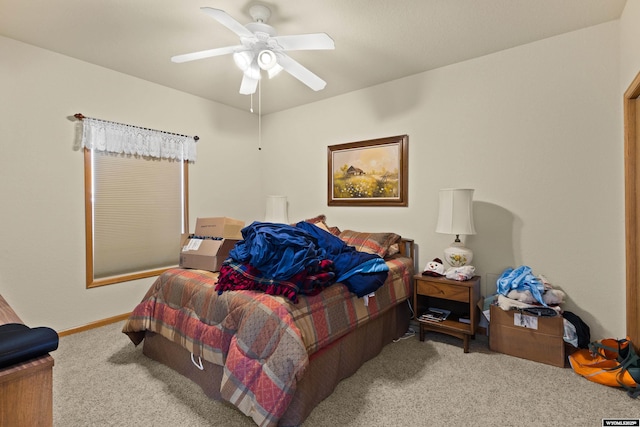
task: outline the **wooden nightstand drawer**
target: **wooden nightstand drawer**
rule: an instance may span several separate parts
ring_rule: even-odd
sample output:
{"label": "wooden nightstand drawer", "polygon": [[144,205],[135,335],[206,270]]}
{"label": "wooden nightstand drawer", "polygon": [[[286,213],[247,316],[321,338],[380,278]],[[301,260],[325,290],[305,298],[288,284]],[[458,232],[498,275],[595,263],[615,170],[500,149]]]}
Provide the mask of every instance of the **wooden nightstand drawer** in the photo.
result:
{"label": "wooden nightstand drawer", "polygon": [[417,293],[420,295],[434,297],[462,302],[469,302],[469,288],[443,283],[436,283],[419,281],[417,284]]}

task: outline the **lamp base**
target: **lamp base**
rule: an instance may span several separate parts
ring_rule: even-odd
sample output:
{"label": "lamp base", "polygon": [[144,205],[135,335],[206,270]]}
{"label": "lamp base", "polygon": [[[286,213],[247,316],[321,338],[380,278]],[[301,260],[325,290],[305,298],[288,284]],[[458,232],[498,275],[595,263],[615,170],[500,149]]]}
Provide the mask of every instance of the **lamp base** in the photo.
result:
{"label": "lamp base", "polygon": [[449,247],[445,248],[444,253],[444,257],[447,263],[453,267],[459,267],[470,264],[473,257],[473,252],[467,248],[458,240],[452,243]]}

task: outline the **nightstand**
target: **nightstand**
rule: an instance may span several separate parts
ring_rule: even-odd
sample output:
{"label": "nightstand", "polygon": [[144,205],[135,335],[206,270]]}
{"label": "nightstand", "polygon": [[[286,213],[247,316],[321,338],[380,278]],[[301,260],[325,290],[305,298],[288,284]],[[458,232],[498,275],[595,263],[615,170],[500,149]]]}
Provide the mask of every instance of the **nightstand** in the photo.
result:
{"label": "nightstand", "polygon": [[[451,280],[441,277],[421,275],[414,275],[414,307],[415,319],[419,324],[420,331],[419,338],[423,342],[426,330],[448,334],[462,339],[465,354],[469,352],[469,338],[474,337],[479,320],[479,311],[478,304],[481,298],[480,293],[480,277],[476,276],[466,281]],[[449,316],[445,320],[438,322],[434,321],[420,320],[419,316],[428,308],[438,308],[450,311]],[[461,318],[468,318],[468,323],[460,321]]]}

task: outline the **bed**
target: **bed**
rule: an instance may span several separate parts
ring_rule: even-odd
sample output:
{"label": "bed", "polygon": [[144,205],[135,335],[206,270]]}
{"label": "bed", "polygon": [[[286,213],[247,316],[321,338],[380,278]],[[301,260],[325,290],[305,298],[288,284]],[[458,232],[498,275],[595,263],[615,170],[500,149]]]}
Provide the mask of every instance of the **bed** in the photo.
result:
{"label": "bed", "polygon": [[[309,274],[312,278],[301,285],[279,292],[273,286],[251,289],[228,285],[230,272],[234,272],[233,251],[219,272],[174,268],[160,275],[126,321],[123,330],[135,345],[142,344],[144,355],[168,366],[197,383],[210,398],[229,402],[260,426],[296,426],[302,423],[319,402],[331,394],[340,381],[356,372],[361,365],[377,355],[384,346],[403,335],[409,327],[414,257],[413,241],[392,233],[365,233],[328,227],[323,215],[297,224],[316,237],[319,245],[339,240],[343,248],[355,251],[355,255],[370,254],[379,269],[384,266],[376,275],[383,278],[373,291],[359,290],[354,294],[354,275],[341,281],[327,280],[324,274]],[[246,242],[251,240],[242,229]],[[366,270],[361,276],[371,276]],[[319,285],[312,289],[308,284]]]}

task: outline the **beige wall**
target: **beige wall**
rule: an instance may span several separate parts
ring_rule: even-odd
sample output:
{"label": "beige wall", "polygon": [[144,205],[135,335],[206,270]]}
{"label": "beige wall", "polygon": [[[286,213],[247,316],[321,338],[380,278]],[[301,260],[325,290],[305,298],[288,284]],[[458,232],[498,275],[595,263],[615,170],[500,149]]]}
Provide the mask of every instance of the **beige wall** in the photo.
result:
{"label": "beige wall", "polygon": [[[468,61],[268,116],[265,123],[270,168],[285,173],[264,176],[268,192],[288,194],[290,202],[290,218],[299,219],[325,212],[330,225],[364,231],[394,231],[414,239],[419,246],[419,266],[438,256],[454,237],[435,234],[438,189],[449,187],[475,188],[475,223],[478,233],[465,239],[475,253],[474,263],[483,281],[484,295],[495,294],[495,278],[508,266],[528,265],[568,294],[566,308],[579,314],[591,327],[595,336],[621,336],[624,332],[624,262],[623,161],[618,55],[619,33],[616,21]],[[409,208],[326,207],[326,155],[327,145],[404,134],[409,134]],[[305,159],[292,164],[288,158]]]}
{"label": "beige wall", "polygon": [[[629,0],[623,19],[264,117],[262,151],[257,150],[256,116],[1,37],[0,92],[0,143],[2,147],[0,193],[3,203],[0,212],[0,291],[27,323],[65,329],[130,311],[151,283],[151,279],[87,290],[84,284],[84,230],[81,153],[73,150],[75,124],[66,118],[74,113],[200,136],[197,163],[191,167],[190,217],[226,215],[250,221],[261,218],[264,194],[287,194],[290,204],[289,217],[294,221],[325,212],[330,224],[358,230],[393,230],[417,241],[420,267],[441,253],[452,237],[435,234],[438,188],[460,186],[475,188],[477,235],[467,237],[486,295],[496,290],[491,282],[507,266],[529,265],[569,295],[566,308],[576,312],[592,327],[593,337],[624,335],[624,228],[621,93],[640,66],[637,23],[640,0]],[[328,145],[409,133],[409,208],[364,208],[326,207],[326,153]]]}
{"label": "beige wall", "polygon": [[635,77],[640,71],[640,27],[637,22],[640,22],[640,0],[627,0],[623,14],[620,20],[620,39],[621,89],[622,93],[627,89]]}
{"label": "beige wall", "polygon": [[83,154],[73,149],[76,123],[68,118],[74,113],[157,129],[199,136],[198,161],[190,167],[191,187],[190,214],[193,224],[197,216],[231,216],[247,220],[246,216],[257,209],[260,190],[257,180],[245,173],[258,168],[259,159],[255,145],[255,119],[250,114],[9,39],[0,37],[0,147],[0,201],[0,292],[26,323],[32,326],[47,326],[63,330],[131,311],[153,281],[149,279],[86,290],[85,285]]}

